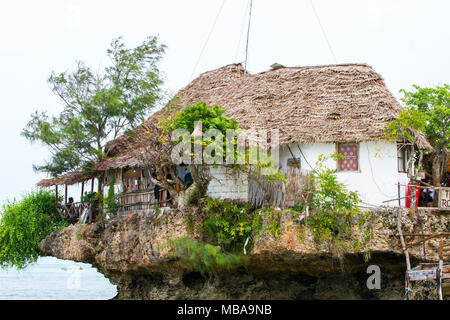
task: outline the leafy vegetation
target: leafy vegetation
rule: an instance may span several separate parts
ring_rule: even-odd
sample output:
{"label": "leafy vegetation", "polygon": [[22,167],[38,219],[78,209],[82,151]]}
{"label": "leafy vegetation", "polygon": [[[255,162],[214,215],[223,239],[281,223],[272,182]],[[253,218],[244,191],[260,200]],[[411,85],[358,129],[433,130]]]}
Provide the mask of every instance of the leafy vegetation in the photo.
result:
{"label": "leafy vegetation", "polygon": [[251,240],[253,230],[261,225],[260,217],[257,212],[250,212],[247,204],[243,204],[239,205],[234,203],[221,201],[217,199],[205,198],[202,204],[204,212],[206,216],[203,222],[203,226],[202,230],[205,235],[209,235],[213,240],[218,245],[226,252],[242,252],[247,239]]}
{"label": "leafy vegetation", "polygon": [[42,165],[34,165],[35,170],[46,172],[54,176],[81,167],[89,168],[92,162],[104,158],[104,147],[107,140],[114,140],[122,133],[141,123],[161,97],[160,86],[162,82],[159,70],[157,65],[165,50],[165,46],[159,44],[157,37],[149,37],[142,44],[132,49],[128,49],[121,38],[113,40],[107,54],[112,63],[102,71],[93,71],[82,62],[78,62],[76,71],[57,74],[53,72],[48,81],[53,93],[60,98],[64,108],[59,115],[50,117],[46,112],[40,113],[36,111],[21,134],[32,142],[40,142],[49,148],[52,154],[51,160]]}
{"label": "leafy vegetation", "polygon": [[[201,233],[203,241],[196,241],[183,238],[171,243],[176,249],[176,256],[186,261],[197,271],[203,273],[216,273],[221,270],[246,263],[247,259],[243,254],[245,251],[249,252],[256,238],[262,232],[268,235],[272,235],[278,240],[281,233],[280,220],[281,212],[274,211],[272,208],[250,211],[248,204],[236,203],[208,198],[202,198],[199,204],[203,221],[197,230]],[[194,231],[193,215],[187,215],[186,222],[190,233]],[[267,225],[264,227],[263,217],[267,217]]]}
{"label": "leafy vegetation", "polygon": [[104,199],[104,203],[106,206],[106,212],[107,214],[110,218],[116,216],[119,208],[119,203],[117,195],[115,193],[115,178],[113,178],[110,183],[109,185],[107,197]]}
{"label": "leafy vegetation", "polygon": [[[273,165],[275,162],[270,155],[254,147],[241,150],[239,146],[237,137],[242,131],[237,121],[228,117],[223,115],[225,111],[216,105],[212,106],[208,106],[205,102],[199,102],[179,112],[172,118],[160,119],[161,128],[166,132],[173,132],[178,129],[184,129],[191,134],[194,132],[196,123],[201,121],[203,138],[201,142],[190,135],[178,137],[178,141],[174,141],[175,146],[183,141],[185,143],[190,140],[189,158],[193,164],[195,160],[192,150],[202,150],[203,155],[207,154],[211,155],[213,165],[217,164],[216,160],[220,158],[220,163],[223,163],[235,169],[247,172],[250,165],[256,172],[260,173],[264,170],[266,179],[270,181],[277,181],[286,182],[286,178]],[[217,130],[215,135],[207,132],[212,129]],[[200,148],[195,148],[195,145],[201,143]],[[231,132],[234,132],[229,136],[226,134]],[[202,162],[208,161],[204,157]],[[185,154],[187,150],[182,150]]]}
{"label": "leafy vegetation", "polygon": [[[346,185],[338,181],[336,172],[323,164],[328,158],[321,155],[314,170],[308,176],[308,183],[309,187],[306,190],[309,208],[311,213],[307,221],[311,228],[316,239],[323,240],[330,245],[334,244],[338,241],[351,238],[352,231],[351,227],[354,216],[360,213],[358,205],[360,201],[358,193],[348,190]],[[335,154],[331,156],[337,160],[340,156]]]}
{"label": "leafy vegetation", "polygon": [[[28,264],[36,261],[40,253],[40,241],[50,234],[67,225],[61,218],[56,210],[56,195],[52,191],[40,191],[31,193],[26,196],[20,201],[10,201],[4,204],[1,212],[0,229],[0,265],[2,268],[15,267],[21,269],[27,266]],[[58,199],[61,204],[63,199]]]}
{"label": "leafy vegetation", "polygon": [[262,231],[267,235],[271,235],[277,240],[279,240],[282,232],[281,227],[281,222],[280,220],[283,213],[283,211],[279,210],[275,210],[271,207],[269,208],[263,208],[259,210],[258,211],[258,216],[262,216],[266,217],[266,222],[267,220],[265,227]]}
{"label": "leafy vegetation", "polygon": [[188,107],[182,111],[177,113],[167,128],[170,132],[179,129],[185,129],[192,133],[195,128],[195,122],[200,121],[202,122],[203,133],[211,129],[217,129],[225,136],[228,129],[237,130],[239,127],[237,121],[228,117],[223,115],[225,111],[216,105],[212,106],[208,106],[205,102],[199,102]]}
{"label": "leafy vegetation", "polygon": [[438,186],[442,183],[446,169],[448,158],[448,151],[450,148],[450,86],[447,84],[434,88],[422,88],[416,85],[413,86],[415,90],[410,92],[405,90],[400,91],[403,95],[402,101],[406,104],[406,109],[394,120],[389,123],[385,130],[385,135],[396,141],[404,141],[402,140],[414,141],[416,135],[416,131],[422,131],[435,150],[427,155],[424,164],[425,169],[432,172],[433,185]]}
{"label": "leafy vegetation", "polygon": [[181,259],[186,262],[195,270],[199,272],[204,276],[207,274],[215,274],[221,271],[226,270],[239,265],[245,264],[248,261],[243,257],[235,254],[227,253],[223,253],[220,247],[212,245],[211,244],[197,241],[187,238],[181,238],[173,241],[171,243],[175,248],[174,256]]}
{"label": "leafy vegetation", "polygon": [[100,210],[101,204],[104,200],[102,194],[99,192],[88,191],[90,192],[85,192],[85,193],[82,198],[82,202],[90,205],[91,210],[93,215],[96,219],[100,217],[101,219]]}

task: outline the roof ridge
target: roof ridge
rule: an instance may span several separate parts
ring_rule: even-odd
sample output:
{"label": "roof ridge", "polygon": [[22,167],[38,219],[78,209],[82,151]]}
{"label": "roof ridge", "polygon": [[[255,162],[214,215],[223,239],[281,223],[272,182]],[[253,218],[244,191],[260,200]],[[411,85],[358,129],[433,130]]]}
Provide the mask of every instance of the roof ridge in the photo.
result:
{"label": "roof ridge", "polygon": [[[289,66],[279,65],[281,66],[275,69],[271,69],[255,73],[251,73],[247,71],[247,75],[253,76],[262,74],[282,69],[313,69],[317,68],[336,67],[347,67],[353,66],[366,67],[370,68],[374,71],[373,67],[366,63],[344,63],[340,64],[326,64],[322,65],[302,66]],[[240,63],[231,63],[221,67],[214,69],[202,72],[194,79],[193,80],[197,79],[206,74],[214,72],[225,69],[232,66],[239,66],[243,67],[243,62],[238,62]]]}

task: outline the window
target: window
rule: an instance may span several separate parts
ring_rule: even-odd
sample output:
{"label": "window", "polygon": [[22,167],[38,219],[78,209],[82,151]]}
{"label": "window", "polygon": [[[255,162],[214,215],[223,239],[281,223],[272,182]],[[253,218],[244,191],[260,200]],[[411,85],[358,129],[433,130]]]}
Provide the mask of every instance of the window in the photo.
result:
{"label": "window", "polygon": [[344,171],[342,172],[353,171],[359,171],[358,156],[358,145],[356,144],[339,144],[338,147],[338,153],[345,157],[344,159],[339,159],[338,164],[338,171]]}
{"label": "window", "polygon": [[407,165],[409,157],[410,159],[411,154],[411,150],[410,146],[403,144],[398,144],[397,147],[398,168],[398,172],[401,172],[405,173],[409,170]]}
{"label": "window", "polygon": [[287,166],[289,167],[293,167],[300,168],[301,165],[300,158],[289,158],[287,161]]}

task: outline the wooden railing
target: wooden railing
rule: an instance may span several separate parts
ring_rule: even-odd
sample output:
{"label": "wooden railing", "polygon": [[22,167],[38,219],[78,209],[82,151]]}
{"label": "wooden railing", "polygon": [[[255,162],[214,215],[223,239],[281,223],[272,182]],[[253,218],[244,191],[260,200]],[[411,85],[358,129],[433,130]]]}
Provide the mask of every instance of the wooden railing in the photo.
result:
{"label": "wooden railing", "polygon": [[79,221],[83,223],[88,223],[92,222],[92,214],[90,205],[85,203],[77,202],[72,203],[68,203],[62,206],[57,207],[57,209],[62,219],[63,219],[72,223]]}
{"label": "wooden railing", "polygon": [[160,200],[159,201],[155,198],[153,190],[146,190],[136,191],[120,194],[118,198],[119,200],[119,212],[122,212],[134,210],[144,210],[153,208],[156,206],[162,207],[166,207],[171,200],[167,198],[167,194],[168,194],[166,190],[160,189]]}
{"label": "wooden railing", "polygon": [[[391,202],[398,201],[400,207],[401,200],[409,198],[410,207],[421,208],[425,208],[436,209],[441,210],[450,211],[450,188],[446,187],[423,186],[412,184],[406,185],[398,184],[399,190],[398,198],[383,201],[383,203],[387,203]],[[408,187],[409,191],[409,195],[403,196],[400,195],[400,186]],[[432,196],[430,190],[434,191]]]}

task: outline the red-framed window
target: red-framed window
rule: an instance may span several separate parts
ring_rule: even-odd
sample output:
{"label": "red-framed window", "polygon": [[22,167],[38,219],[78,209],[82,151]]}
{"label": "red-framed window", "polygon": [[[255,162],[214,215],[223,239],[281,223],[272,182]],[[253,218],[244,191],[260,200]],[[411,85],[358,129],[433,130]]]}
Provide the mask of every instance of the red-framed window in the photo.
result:
{"label": "red-framed window", "polygon": [[358,144],[354,143],[353,144],[349,143],[343,144],[338,144],[338,153],[345,157],[344,159],[339,159],[338,164],[338,171],[346,172],[350,172],[359,171],[359,151]]}

